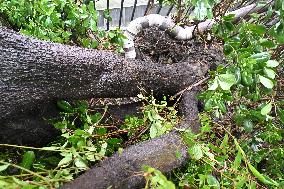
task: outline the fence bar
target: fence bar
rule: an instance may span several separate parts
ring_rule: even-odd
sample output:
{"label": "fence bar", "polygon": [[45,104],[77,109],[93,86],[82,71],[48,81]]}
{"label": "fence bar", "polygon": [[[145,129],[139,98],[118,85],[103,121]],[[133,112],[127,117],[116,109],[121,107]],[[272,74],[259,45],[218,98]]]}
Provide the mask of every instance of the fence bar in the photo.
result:
{"label": "fence bar", "polygon": [[190,15],[194,9],[194,7],[189,7],[186,12],[185,16]]}
{"label": "fence bar", "polygon": [[133,9],[131,18],[131,22],[134,18],[134,15],[136,10],[137,0],[135,0]]}
{"label": "fence bar", "polygon": [[124,0],[121,0],[121,4],[120,13],[119,23],[119,27],[120,29],[123,15],[124,6],[123,8]]}
{"label": "fence bar", "polygon": [[160,4],[156,13],[157,14],[159,14],[162,8],[162,4]]}
{"label": "fence bar", "polygon": [[149,0],[147,4],[147,6],[145,10],[144,17],[148,12],[150,10],[147,10],[151,7],[150,6],[152,0]]}
{"label": "fence bar", "polygon": [[[110,27],[110,22],[108,18],[107,20],[107,31],[109,31]],[[109,0],[107,0],[107,10],[110,15],[109,3]]]}
{"label": "fence bar", "polygon": [[166,15],[169,16],[169,15],[174,7],[174,5],[171,5],[171,6],[168,11]]}

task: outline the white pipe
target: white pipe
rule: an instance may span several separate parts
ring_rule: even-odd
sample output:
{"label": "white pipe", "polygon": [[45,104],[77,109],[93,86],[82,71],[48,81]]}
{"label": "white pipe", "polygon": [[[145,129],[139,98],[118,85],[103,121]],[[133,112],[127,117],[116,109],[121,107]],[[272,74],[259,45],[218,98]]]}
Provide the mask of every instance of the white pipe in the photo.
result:
{"label": "white pipe", "polygon": [[[127,39],[125,39],[123,47],[125,52],[125,58],[134,59],[136,58],[136,54],[134,46],[134,39],[137,34],[144,29],[150,27],[156,26],[162,30],[167,30],[175,38],[179,40],[189,40],[194,36],[194,32],[203,32],[209,29],[211,29],[216,20],[212,19],[208,19],[200,23],[196,26],[192,26],[183,28],[175,24],[171,18],[162,16],[158,14],[151,14],[146,16],[137,18],[131,22],[126,29],[124,33]],[[265,6],[258,6],[255,3],[239,9],[225,14],[226,15],[235,14],[235,19],[238,18],[243,17],[251,13],[257,12]],[[270,0],[266,3],[269,4],[273,2],[273,0]]]}

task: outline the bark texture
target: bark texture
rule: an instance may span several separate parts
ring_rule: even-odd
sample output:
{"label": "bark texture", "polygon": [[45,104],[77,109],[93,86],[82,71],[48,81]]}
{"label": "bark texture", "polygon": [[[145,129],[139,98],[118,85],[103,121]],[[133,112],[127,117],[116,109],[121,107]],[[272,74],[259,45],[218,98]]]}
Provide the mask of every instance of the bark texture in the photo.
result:
{"label": "bark texture", "polygon": [[[45,136],[51,135],[52,128],[45,123],[42,117],[47,117],[50,108],[48,107],[59,99],[84,99],[94,97],[124,97],[135,96],[139,94],[141,87],[147,91],[153,90],[154,94],[173,94],[191,84],[201,77],[207,72],[209,65],[202,62],[195,62],[194,56],[190,65],[188,62],[168,65],[162,64],[154,64],[136,60],[127,60],[122,57],[111,52],[87,49],[44,41],[37,40],[33,38],[21,35],[6,28],[0,26],[0,128],[3,132],[0,133],[0,142],[18,143],[14,140],[15,137],[19,141],[26,141],[21,137],[25,137],[29,140],[36,140],[42,138],[41,136],[36,137],[33,135],[22,136],[23,131],[28,134],[31,130],[46,130]],[[216,63],[220,61],[218,57],[210,63]],[[9,139],[12,135],[13,139]]]}
{"label": "bark texture", "polygon": [[[110,52],[86,49],[37,40],[30,37],[20,35],[0,26],[0,143],[36,144],[47,141],[55,131],[43,120],[56,114],[55,102],[59,99],[81,99],[95,97],[106,97],[110,98],[135,96],[140,93],[141,87],[147,91],[151,90],[157,95],[165,94],[169,95],[174,94],[195,82],[204,76],[211,64],[220,64],[220,56],[216,56],[216,60],[211,58],[211,62],[198,61],[194,57],[189,61],[181,63],[168,65],[164,64],[157,64],[136,60],[127,60]],[[135,174],[140,171],[142,165],[148,165],[159,169],[163,172],[168,172],[184,164],[187,158],[186,148],[179,133],[171,132],[166,135],[125,149],[121,155],[117,154],[102,162],[70,184],[64,186],[63,188],[106,188],[110,185],[114,188],[140,188],[144,182],[144,178]],[[179,126],[188,128],[190,126],[199,129],[196,121],[197,109],[194,93],[185,94],[184,103],[183,113],[186,118]],[[179,151],[183,154],[181,158],[176,158],[175,151]]]}

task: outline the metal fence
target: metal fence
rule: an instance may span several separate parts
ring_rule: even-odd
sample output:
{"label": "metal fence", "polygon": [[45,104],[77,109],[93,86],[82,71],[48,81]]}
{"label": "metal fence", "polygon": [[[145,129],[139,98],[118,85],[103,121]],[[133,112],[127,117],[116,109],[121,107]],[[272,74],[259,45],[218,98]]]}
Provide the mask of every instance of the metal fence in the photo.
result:
{"label": "metal fence", "polygon": [[[167,6],[160,5],[156,3],[153,3],[153,0],[148,0],[148,3],[145,5],[139,5],[137,4],[137,0],[133,0],[133,6],[127,7],[124,5],[125,0],[121,0],[119,8],[110,8],[110,0],[106,0],[105,2],[106,4],[104,8],[110,11],[110,15],[113,19],[110,21],[104,18],[103,13],[104,11],[101,7],[101,10],[98,10],[99,14],[98,26],[101,28],[106,28],[104,29],[108,30],[115,27],[123,28],[127,26],[129,22],[130,22],[136,18],[139,17],[149,14],[159,14],[164,16],[168,16],[171,13],[175,11],[175,7],[173,5],[171,6],[165,5]],[[95,5],[96,7],[96,2]]]}

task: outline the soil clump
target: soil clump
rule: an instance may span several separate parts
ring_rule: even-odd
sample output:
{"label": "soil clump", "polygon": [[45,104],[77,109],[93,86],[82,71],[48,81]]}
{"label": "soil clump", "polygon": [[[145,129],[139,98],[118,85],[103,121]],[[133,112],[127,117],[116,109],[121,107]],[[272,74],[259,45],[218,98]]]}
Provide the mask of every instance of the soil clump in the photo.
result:
{"label": "soil clump", "polygon": [[156,26],[153,28],[148,28],[140,32],[136,37],[134,42],[137,55],[137,59],[139,59],[153,63],[171,64],[176,63],[187,62],[192,63],[198,61],[203,63],[207,63],[216,62],[216,56],[220,61],[220,63],[224,62],[224,59],[221,45],[215,40],[208,41],[203,38],[203,36],[197,36],[190,40],[178,40],[173,38],[164,31],[159,30]]}

